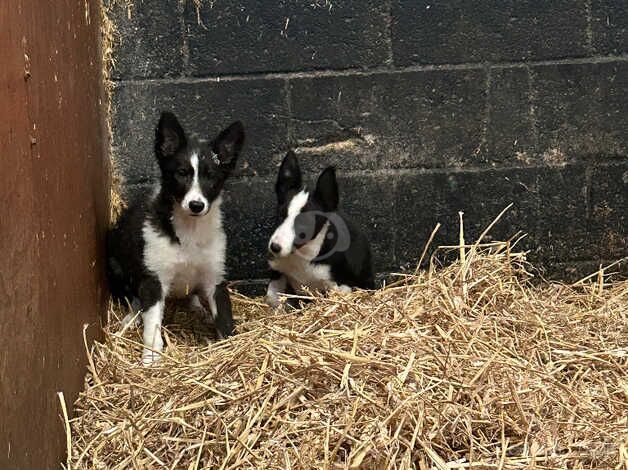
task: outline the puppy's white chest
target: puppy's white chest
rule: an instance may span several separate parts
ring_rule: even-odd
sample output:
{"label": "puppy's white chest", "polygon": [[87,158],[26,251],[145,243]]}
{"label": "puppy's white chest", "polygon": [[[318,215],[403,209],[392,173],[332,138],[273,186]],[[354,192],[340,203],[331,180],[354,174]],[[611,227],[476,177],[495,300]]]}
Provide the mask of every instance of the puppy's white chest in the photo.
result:
{"label": "puppy's white chest", "polygon": [[172,242],[168,237],[157,232],[150,224],[145,224],[144,229],[145,248],[144,255],[146,267],[156,273],[164,289],[169,295],[184,296],[196,289],[216,285],[223,281],[224,271],[226,240],[224,233],[220,228],[216,230],[188,230],[182,229],[177,232],[179,243]]}
{"label": "puppy's white chest", "polygon": [[[180,296],[188,295],[192,290],[209,286],[213,286],[222,281],[223,273],[223,264],[216,262],[224,259],[219,247],[211,246],[203,246],[196,243],[190,245],[182,244],[179,248],[178,259],[174,268],[169,291],[171,295]],[[213,252],[217,256],[212,256]]]}

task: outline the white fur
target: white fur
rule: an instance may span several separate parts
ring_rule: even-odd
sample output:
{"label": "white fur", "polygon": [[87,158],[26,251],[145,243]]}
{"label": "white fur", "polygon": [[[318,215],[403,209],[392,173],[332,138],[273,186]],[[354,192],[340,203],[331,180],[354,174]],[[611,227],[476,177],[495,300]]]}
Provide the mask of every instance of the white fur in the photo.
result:
{"label": "white fur", "polygon": [[175,208],[173,219],[173,226],[180,243],[174,243],[164,234],[155,229],[150,223],[146,222],[143,228],[143,233],[145,242],[144,259],[147,268],[156,273],[164,290],[164,295],[186,296],[196,288],[205,289],[208,285],[213,287],[223,281],[226,247],[226,237],[222,227],[222,216],[220,208],[221,196],[213,202],[207,215],[203,217],[191,217]]}
{"label": "white fur", "polygon": [[271,268],[282,273],[290,284],[293,289],[298,293],[303,293],[303,286],[311,289],[324,291],[337,285],[332,279],[329,265],[323,264],[312,263],[312,261],[320,252],[328,230],[328,223],[326,223],[315,238],[298,249],[285,256],[281,256],[268,261]]}
{"label": "white fur", "polygon": [[163,318],[164,304],[164,300],[158,302],[143,313],[143,338],[144,348],[142,356],[142,361],[144,365],[148,365],[160,359],[159,355],[163,350],[163,339],[161,333],[161,326]]}
{"label": "white fur", "polygon": [[[173,243],[169,237],[154,228],[149,222],[144,222],[143,235],[145,243],[144,254],[144,261],[147,268],[156,274],[162,287],[162,300],[144,314],[144,345],[161,352],[163,346],[160,331],[164,305],[163,301],[167,296],[184,297],[197,290],[209,295],[211,312],[215,318],[216,308],[213,296],[216,286],[225,279],[226,236],[222,227],[221,200],[220,195],[211,205],[207,214],[201,217],[192,217],[175,205],[172,223],[180,244]],[[158,357],[145,351],[145,355],[154,360]],[[143,361],[147,364],[148,358]]]}
{"label": "white fur", "polygon": [[266,300],[269,305],[274,308],[278,306],[280,302],[279,299],[279,295],[285,292],[287,285],[287,281],[286,277],[282,275],[280,278],[272,280],[269,284],[267,290],[266,296]]}
{"label": "white fur", "polygon": [[204,202],[205,208],[195,216],[202,216],[208,213],[209,209],[209,204],[200,187],[199,180],[199,158],[197,153],[193,153],[190,158],[190,163],[193,169],[193,183],[181,202],[181,208],[189,214],[193,213],[189,209],[189,203],[193,201],[197,201]]}
{"label": "white fur", "polygon": [[338,285],[333,288],[337,290],[338,291],[344,293],[348,293],[352,292],[352,288],[350,286],[342,284],[343,285]]}
{"label": "white fur", "polygon": [[307,191],[303,190],[295,195],[290,202],[288,207],[286,219],[282,223],[275,231],[271,237],[269,245],[275,243],[279,245],[281,249],[277,256],[284,257],[289,255],[292,251],[295,236],[294,229],[294,223],[295,219],[299,214],[307,202],[309,196]]}

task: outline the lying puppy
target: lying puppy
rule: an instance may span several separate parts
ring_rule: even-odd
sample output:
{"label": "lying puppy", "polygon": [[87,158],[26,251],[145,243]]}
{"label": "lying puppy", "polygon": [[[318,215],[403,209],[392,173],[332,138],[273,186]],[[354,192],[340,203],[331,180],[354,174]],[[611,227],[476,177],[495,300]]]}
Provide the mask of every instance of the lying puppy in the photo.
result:
{"label": "lying puppy", "polygon": [[337,211],[339,200],[338,186],[334,168],[329,166],[320,175],[313,192],[308,191],[302,184],[301,174],[296,155],[291,150],[285,157],[280,167],[275,189],[278,202],[278,213],[280,222],[270,239],[268,246],[269,262],[271,269],[271,281],[268,286],[266,298],[270,306],[277,306],[280,293],[303,293],[303,287],[321,291],[336,289],[349,292],[353,288],[374,289],[371,251],[367,238],[343,215]]}
{"label": "lying puppy", "polygon": [[[142,358],[145,365],[157,360],[163,348],[161,329],[166,296],[190,297],[193,304],[207,314],[201,305],[201,300],[208,306],[219,336],[223,338],[232,334],[233,325],[230,299],[224,283],[226,246],[226,236],[222,226],[221,197],[224,182],[233,170],[244,140],[244,131],[241,122],[236,122],[224,130],[209,143],[204,144],[187,136],[173,113],[163,112],[156,129],[155,153],[161,172],[160,184],[152,195],[144,195],[124,210],[115,227],[110,230],[107,237],[108,281],[114,299],[127,301],[142,311],[144,349]],[[126,323],[135,315],[129,314]]]}

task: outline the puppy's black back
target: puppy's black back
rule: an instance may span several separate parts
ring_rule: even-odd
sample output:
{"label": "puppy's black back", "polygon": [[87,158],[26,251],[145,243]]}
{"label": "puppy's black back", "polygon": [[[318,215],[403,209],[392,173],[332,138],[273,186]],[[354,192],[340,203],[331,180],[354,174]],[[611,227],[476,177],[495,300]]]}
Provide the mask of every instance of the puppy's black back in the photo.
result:
{"label": "puppy's black back", "polygon": [[336,214],[343,220],[349,232],[350,242],[348,249],[344,251],[335,251],[334,246],[337,241],[336,227],[331,223],[328,230],[331,235],[326,238],[321,249],[321,254],[328,253],[332,254],[321,262],[330,266],[331,273],[334,280],[338,285],[344,285],[366,289],[375,289],[372,261],[372,255],[369,242],[367,238],[347,216],[342,213],[338,212]]}

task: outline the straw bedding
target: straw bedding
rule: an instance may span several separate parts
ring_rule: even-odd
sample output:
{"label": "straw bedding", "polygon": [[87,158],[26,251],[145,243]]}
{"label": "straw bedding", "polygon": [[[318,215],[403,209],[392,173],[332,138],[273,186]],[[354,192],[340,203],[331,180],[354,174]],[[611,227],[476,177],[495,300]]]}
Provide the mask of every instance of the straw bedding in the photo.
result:
{"label": "straw bedding", "polygon": [[523,253],[511,253],[509,242],[458,247],[460,260],[448,266],[418,271],[379,291],[336,294],[315,300],[299,312],[272,312],[260,301],[234,295],[238,334],[225,342],[213,343],[211,330],[175,305],[165,334],[166,350],[159,364],[149,368],[140,366],[141,340],[136,328],[121,333],[115,320],[105,332],[105,341],[92,349],[85,387],[75,406],[77,417],[66,424],[71,428],[70,455],[67,464],[75,468],[192,468],[239,469],[330,468],[507,469],[628,469],[628,281],[606,284],[602,276],[576,286],[533,284]]}

